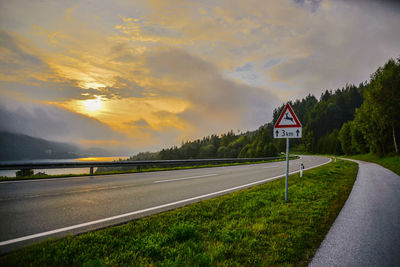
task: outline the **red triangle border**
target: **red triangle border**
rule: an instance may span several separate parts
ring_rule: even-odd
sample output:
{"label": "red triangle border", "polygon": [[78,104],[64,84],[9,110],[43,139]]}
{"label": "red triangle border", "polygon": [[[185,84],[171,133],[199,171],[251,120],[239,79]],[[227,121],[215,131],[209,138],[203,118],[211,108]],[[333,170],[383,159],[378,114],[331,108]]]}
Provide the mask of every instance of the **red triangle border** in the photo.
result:
{"label": "red triangle border", "polygon": [[[274,126],[274,128],[301,128],[302,126],[296,115],[293,110],[290,104],[288,103],[287,103],[281,114],[278,119]],[[288,109],[294,119],[295,123],[294,125],[280,125],[280,123],[284,115]]]}

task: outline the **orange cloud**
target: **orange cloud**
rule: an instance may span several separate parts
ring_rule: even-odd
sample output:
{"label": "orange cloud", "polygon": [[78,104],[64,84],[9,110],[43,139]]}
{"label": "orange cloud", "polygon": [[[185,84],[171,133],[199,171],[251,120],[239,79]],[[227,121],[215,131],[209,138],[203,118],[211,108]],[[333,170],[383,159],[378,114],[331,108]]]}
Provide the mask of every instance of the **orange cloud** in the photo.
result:
{"label": "orange cloud", "polygon": [[78,141],[81,145],[88,146],[111,146],[122,145],[123,143],[119,140],[96,140],[86,139],[82,139]]}

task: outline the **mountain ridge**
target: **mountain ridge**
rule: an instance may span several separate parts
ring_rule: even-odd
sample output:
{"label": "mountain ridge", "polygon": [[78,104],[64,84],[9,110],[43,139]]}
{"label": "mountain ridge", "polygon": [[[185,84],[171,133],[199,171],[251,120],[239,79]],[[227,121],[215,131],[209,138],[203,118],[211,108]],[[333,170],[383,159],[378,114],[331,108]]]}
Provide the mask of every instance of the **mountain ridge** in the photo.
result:
{"label": "mountain ridge", "polygon": [[105,150],[98,148],[81,149],[80,147],[74,144],[52,141],[41,138],[35,137],[20,133],[16,133],[5,131],[0,131],[0,161],[17,160],[47,159],[68,159],[89,156],[103,156],[107,154]]}

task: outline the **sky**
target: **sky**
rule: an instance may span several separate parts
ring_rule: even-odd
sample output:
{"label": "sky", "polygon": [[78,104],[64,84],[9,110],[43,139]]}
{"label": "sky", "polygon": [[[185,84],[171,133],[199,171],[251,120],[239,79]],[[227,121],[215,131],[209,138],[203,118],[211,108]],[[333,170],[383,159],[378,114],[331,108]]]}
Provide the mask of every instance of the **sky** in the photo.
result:
{"label": "sky", "polygon": [[400,6],[396,1],[296,0],[217,0],[202,1],[120,0],[112,1],[98,0],[64,1],[58,0],[0,0],[0,130],[22,133],[51,140],[75,143],[83,147],[99,147],[123,154],[132,154],[142,151],[153,151],[212,134],[253,130],[272,120],[272,111],[286,101],[300,99],[311,93],[318,98],[323,91],[341,88],[348,84],[358,84],[367,80],[374,71],[388,60],[400,56]]}

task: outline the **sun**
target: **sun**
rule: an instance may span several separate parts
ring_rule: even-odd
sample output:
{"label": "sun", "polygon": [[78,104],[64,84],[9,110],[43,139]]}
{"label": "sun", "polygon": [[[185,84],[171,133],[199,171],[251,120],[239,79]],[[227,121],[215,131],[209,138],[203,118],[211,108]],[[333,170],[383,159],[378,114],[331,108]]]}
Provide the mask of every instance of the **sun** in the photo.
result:
{"label": "sun", "polygon": [[92,99],[84,100],[82,103],[85,109],[90,112],[95,112],[101,110],[103,106],[103,102],[100,96],[96,96],[96,99]]}

